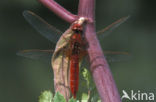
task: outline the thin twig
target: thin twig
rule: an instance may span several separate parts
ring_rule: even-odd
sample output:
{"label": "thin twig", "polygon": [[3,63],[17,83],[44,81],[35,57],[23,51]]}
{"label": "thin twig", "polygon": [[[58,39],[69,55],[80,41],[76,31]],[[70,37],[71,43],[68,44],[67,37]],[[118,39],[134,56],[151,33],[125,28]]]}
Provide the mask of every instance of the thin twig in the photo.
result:
{"label": "thin twig", "polygon": [[[85,27],[86,27],[85,36],[86,40],[88,43],[88,49],[87,49],[90,65],[90,70],[92,71],[92,75],[95,83],[102,102],[121,102],[121,100],[113,78],[108,64],[103,54],[103,52],[101,48],[98,40],[96,36],[95,28],[95,24],[93,23],[87,23]],[[79,5],[79,11],[78,15],[81,16],[86,17],[93,20],[91,21],[94,21],[94,14],[95,7],[94,9],[95,1],[96,0],[80,0]]]}
{"label": "thin twig", "polygon": [[66,21],[70,23],[74,22],[78,17],[75,15],[71,13],[57,3],[53,0],[39,0],[40,2],[52,11],[61,18]]}

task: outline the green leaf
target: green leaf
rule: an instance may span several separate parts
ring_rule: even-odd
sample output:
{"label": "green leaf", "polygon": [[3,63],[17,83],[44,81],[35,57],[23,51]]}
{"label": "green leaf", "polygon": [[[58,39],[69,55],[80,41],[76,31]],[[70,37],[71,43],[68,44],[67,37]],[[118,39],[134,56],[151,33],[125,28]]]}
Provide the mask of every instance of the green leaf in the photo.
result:
{"label": "green leaf", "polygon": [[86,96],[88,100],[87,102],[98,102],[99,98],[100,100],[98,93],[94,82],[92,76],[90,72],[87,68],[83,68],[82,74],[83,78],[85,81],[88,91],[87,95],[88,93],[88,97],[86,95],[84,98],[84,95],[82,99],[84,100],[85,99],[86,101]]}
{"label": "green leaf", "polygon": [[73,98],[72,98],[68,101],[71,102],[75,102],[77,101]]}
{"label": "green leaf", "polygon": [[54,102],[66,102],[65,97],[64,99],[64,95],[63,97],[60,93],[59,95],[59,92],[57,92],[54,97]]}
{"label": "green leaf", "polygon": [[53,93],[52,95],[51,91],[44,91],[44,93],[43,91],[39,97],[39,102],[54,102],[52,101],[53,97]]}
{"label": "green leaf", "polygon": [[82,67],[80,69],[79,84],[79,87],[77,95],[77,100],[80,100],[78,101],[82,102],[80,101],[85,99],[85,100],[89,97],[87,96],[84,97],[84,94],[87,94],[88,96],[88,92],[89,88],[87,84],[87,82],[84,77],[83,75],[84,71],[84,69],[86,68]]}

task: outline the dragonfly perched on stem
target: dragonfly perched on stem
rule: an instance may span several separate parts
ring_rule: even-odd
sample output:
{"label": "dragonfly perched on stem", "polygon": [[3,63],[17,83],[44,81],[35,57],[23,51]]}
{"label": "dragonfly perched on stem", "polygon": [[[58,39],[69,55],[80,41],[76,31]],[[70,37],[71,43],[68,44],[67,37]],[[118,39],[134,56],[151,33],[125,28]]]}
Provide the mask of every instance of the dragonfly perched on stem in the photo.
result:
{"label": "dragonfly perched on stem", "polygon": [[[73,96],[75,98],[76,98],[76,94],[78,90],[79,70],[79,63],[80,63],[83,56],[85,56],[85,50],[83,51],[81,50],[83,45],[82,33],[83,31],[83,22],[86,20],[82,20],[81,24],[77,21],[73,23],[67,31],[61,37],[62,32],[53,26],[49,24],[44,20],[40,17],[34,13],[30,11],[24,11],[23,15],[28,22],[43,36],[49,40],[53,43],[57,43],[56,48],[55,50],[38,50],[40,49],[26,50],[20,51],[17,53],[18,55],[34,59],[46,59],[48,62],[48,58],[50,62],[51,56],[52,58],[52,65],[54,73],[54,77],[55,77],[54,81],[56,81],[55,86],[56,87],[58,83],[62,83],[66,87],[70,87],[70,90]],[[97,35],[100,41],[102,39],[107,35],[115,28],[119,26],[121,24],[129,18],[127,17],[123,17],[110,25],[104,29],[100,30],[102,31],[97,32]],[[120,60],[120,57],[127,58],[129,57],[129,53],[125,52],[118,52],[108,51],[104,51],[104,52],[106,56],[105,56],[109,62],[113,62],[118,61]],[[60,74],[58,70],[62,70],[64,74],[64,76],[62,76],[60,79]],[[69,91],[69,89],[65,89],[67,90],[65,91],[67,95],[66,97],[68,97],[70,96],[68,92],[66,91]],[[119,58],[115,57],[114,58],[109,56],[110,55],[118,56]],[[60,58],[62,63],[61,64],[57,62],[60,62]],[[65,76],[66,78],[65,80],[63,77]],[[67,49],[66,47],[69,45],[69,46]],[[54,53],[53,57],[52,57],[53,52]],[[58,50],[57,48],[58,46]],[[69,69],[69,73],[68,71]]]}

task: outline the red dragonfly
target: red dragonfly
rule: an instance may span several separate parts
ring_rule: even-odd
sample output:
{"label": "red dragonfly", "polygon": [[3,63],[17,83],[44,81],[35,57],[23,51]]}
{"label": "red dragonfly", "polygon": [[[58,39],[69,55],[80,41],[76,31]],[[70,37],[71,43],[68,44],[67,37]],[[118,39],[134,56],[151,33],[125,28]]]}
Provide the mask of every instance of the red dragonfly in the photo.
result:
{"label": "red dragonfly", "polygon": [[[76,22],[78,23],[74,23],[71,27],[72,32],[73,30],[73,36],[72,34],[70,41],[69,39],[69,44],[70,48],[65,52],[69,52],[65,55],[68,56],[70,60],[70,89],[73,96],[75,99],[78,90],[79,78],[79,63],[82,58],[84,55],[85,51],[82,51],[83,42],[83,38],[82,35],[83,29],[82,22],[80,23]],[[55,43],[57,42],[61,35],[58,34],[62,34],[62,32],[58,30],[54,27],[49,24],[37,15],[30,11],[24,11],[23,16],[24,14],[25,19],[43,36],[52,42]],[[24,50],[17,53],[18,55],[34,59],[43,59],[48,60],[46,59],[51,59],[52,53],[55,51],[53,50],[39,50],[35,49],[37,50]],[[126,52],[120,52],[106,51],[104,52],[106,56],[105,56],[109,62],[113,62],[118,61],[129,58],[129,54]],[[104,29],[98,32],[97,33],[100,39],[101,38],[102,38],[109,34],[112,30],[128,19],[128,17],[124,17],[115,22]],[[108,55],[114,55],[117,57],[111,57]],[[100,33],[106,33],[104,34],[98,34]],[[121,58],[123,59],[120,59]]]}
{"label": "red dragonfly", "polygon": [[83,23],[85,19],[82,18],[82,21],[81,18],[80,19],[79,18],[80,22],[78,22],[72,25],[72,28],[71,28],[74,33],[71,37],[70,44],[71,51],[70,53],[72,54],[68,54],[71,56],[69,56],[70,60],[70,86],[71,92],[74,98],[76,98],[76,94],[78,90],[79,76],[79,64],[81,57],[82,52],[81,50],[83,45],[82,41],[83,42],[82,36],[83,28],[82,24],[80,23]]}

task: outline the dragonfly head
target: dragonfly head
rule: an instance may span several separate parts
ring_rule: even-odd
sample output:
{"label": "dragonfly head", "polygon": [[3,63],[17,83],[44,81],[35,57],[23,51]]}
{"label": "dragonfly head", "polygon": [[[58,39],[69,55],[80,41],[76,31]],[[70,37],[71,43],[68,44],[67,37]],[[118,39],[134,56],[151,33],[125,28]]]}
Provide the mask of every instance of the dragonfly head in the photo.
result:
{"label": "dragonfly head", "polygon": [[83,29],[83,25],[86,20],[86,18],[82,17],[79,18],[79,19],[74,22],[72,26],[72,30],[76,33],[82,33]]}
{"label": "dragonfly head", "polygon": [[75,23],[74,25],[73,23],[72,30],[76,33],[82,33],[83,28],[81,24],[77,23]]}

